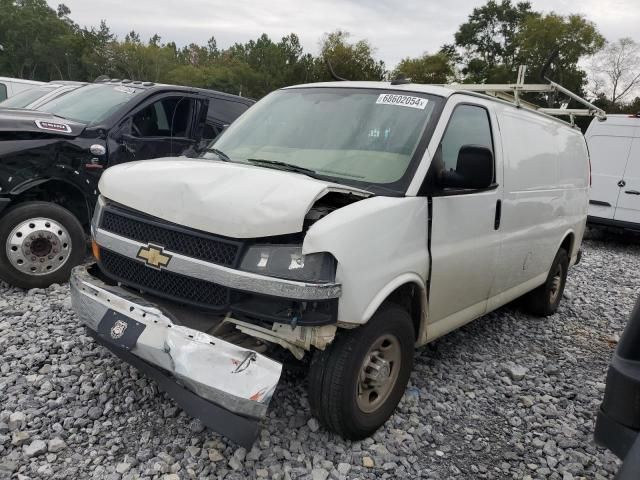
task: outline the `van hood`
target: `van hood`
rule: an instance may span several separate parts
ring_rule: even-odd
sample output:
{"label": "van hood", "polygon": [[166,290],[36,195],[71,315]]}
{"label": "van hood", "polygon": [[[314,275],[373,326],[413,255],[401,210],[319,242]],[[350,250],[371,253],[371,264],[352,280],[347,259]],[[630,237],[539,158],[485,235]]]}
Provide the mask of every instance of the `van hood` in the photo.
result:
{"label": "van hood", "polygon": [[124,206],[174,223],[214,234],[235,238],[253,238],[295,233],[303,230],[305,216],[316,201],[330,192],[356,195],[359,199],[373,196],[370,192],[330,182],[314,179],[301,174],[249,165],[210,160],[181,157],[133,162],[110,168],[103,175],[99,184],[100,193],[108,199]]}
{"label": "van hood", "polygon": [[87,125],[62,118],[49,113],[24,109],[0,108],[0,131],[9,132],[20,132],[43,133],[68,137],[74,137],[80,135]]}

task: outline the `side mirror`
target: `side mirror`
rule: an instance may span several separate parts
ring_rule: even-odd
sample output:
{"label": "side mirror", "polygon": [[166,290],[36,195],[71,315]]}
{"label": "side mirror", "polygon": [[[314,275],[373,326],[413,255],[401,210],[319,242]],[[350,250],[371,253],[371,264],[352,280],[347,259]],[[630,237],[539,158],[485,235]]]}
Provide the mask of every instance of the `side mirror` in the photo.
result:
{"label": "side mirror", "polygon": [[494,174],[494,162],[493,155],[490,149],[482,146],[470,145],[465,145],[460,148],[458,155],[456,171],[441,171],[438,177],[438,183],[441,187],[450,188],[460,188],[477,189],[488,188],[493,184]]}

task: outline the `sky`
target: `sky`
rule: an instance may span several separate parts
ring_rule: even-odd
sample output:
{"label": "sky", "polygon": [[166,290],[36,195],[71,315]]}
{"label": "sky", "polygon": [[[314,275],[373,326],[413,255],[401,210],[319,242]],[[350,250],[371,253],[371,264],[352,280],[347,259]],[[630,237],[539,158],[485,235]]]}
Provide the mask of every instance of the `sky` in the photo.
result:
{"label": "sky", "polygon": [[[98,25],[103,18],[120,39],[133,28],[146,40],[156,32],[166,41],[174,41],[180,46],[192,43],[204,45],[211,36],[215,37],[220,48],[225,48],[236,42],[243,43],[266,32],[275,42],[292,31],[299,36],[305,51],[317,54],[322,34],[339,29],[351,32],[353,40],[367,39],[376,49],[376,58],[383,60],[390,69],[403,58],[418,56],[426,52],[434,53],[443,43],[451,43],[458,26],[466,20],[472,9],[486,2],[478,0],[213,0],[185,0],[169,2],[158,0],[48,0],[53,8],[62,1],[71,9],[71,18],[82,26]],[[547,13],[553,11],[560,14],[581,13],[596,24],[602,34],[610,41],[627,36],[640,42],[640,0],[532,0],[533,9]]]}

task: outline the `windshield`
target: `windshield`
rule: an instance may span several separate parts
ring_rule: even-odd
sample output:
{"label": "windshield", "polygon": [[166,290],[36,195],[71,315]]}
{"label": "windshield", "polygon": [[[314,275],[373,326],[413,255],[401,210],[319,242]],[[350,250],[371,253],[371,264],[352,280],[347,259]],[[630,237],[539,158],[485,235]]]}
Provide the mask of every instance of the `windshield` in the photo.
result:
{"label": "windshield", "polygon": [[87,124],[95,123],[103,120],[124,104],[128,102],[142,90],[129,86],[97,84],[92,84],[77,89],[61,97],[55,99],[37,108],[36,110],[48,112],[66,119],[72,120]]}
{"label": "windshield", "polygon": [[[282,162],[312,170],[319,175],[329,177],[334,181],[355,184],[359,186],[377,184],[396,189],[408,170],[428,122],[439,98],[419,93],[369,89],[312,87],[276,91],[257,103],[228,128],[211,146],[227,155],[232,161],[252,163],[261,159],[260,165],[267,165],[264,160],[270,161],[272,166],[277,167],[274,162]],[[205,157],[216,158],[215,152],[208,152]]]}
{"label": "windshield", "polygon": [[0,107],[7,108],[24,108],[57,88],[56,86],[42,86],[23,91],[15,95],[0,103]]}

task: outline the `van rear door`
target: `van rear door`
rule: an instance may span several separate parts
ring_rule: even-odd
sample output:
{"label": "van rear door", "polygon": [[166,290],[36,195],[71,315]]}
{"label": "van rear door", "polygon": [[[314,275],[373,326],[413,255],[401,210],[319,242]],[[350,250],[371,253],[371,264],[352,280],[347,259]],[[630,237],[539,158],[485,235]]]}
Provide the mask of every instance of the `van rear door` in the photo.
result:
{"label": "van rear door", "polygon": [[623,180],[625,169],[633,141],[635,126],[615,124],[611,121],[600,122],[595,118],[586,135],[590,154],[592,171],[592,183],[590,197],[589,216],[613,220]]}
{"label": "van rear door", "polygon": [[614,216],[614,220],[622,222],[636,223],[640,225],[640,126],[636,130],[636,138],[633,139],[627,160],[623,178],[619,188],[619,195]]}

